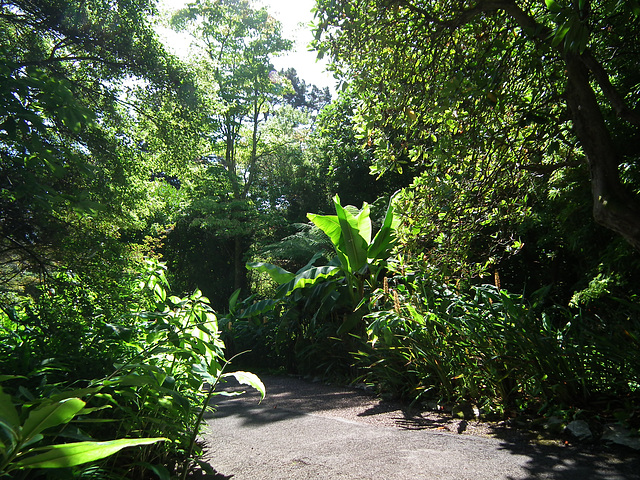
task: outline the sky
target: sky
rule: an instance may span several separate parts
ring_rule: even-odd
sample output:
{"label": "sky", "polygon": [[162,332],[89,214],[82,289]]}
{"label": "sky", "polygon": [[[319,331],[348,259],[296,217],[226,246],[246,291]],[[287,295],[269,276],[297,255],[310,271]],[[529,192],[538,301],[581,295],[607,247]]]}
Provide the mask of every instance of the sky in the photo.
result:
{"label": "sky", "polygon": [[[270,14],[282,23],[283,37],[294,41],[294,48],[289,54],[271,59],[277,70],[286,69],[292,67],[296,69],[299,78],[303,79],[306,83],[316,85],[323,88],[328,87],[335,93],[335,81],[332,75],[325,71],[327,61],[316,61],[316,52],[309,52],[307,45],[314,39],[309,23],[313,21],[313,14],[311,10],[315,4],[315,0],[253,0],[254,7],[264,6]],[[160,33],[168,38],[167,47],[179,56],[185,55],[190,42],[188,38],[165,29],[160,29]],[[160,0],[159,5],[162,10],[177,10],[186,4],[189,0]]]}

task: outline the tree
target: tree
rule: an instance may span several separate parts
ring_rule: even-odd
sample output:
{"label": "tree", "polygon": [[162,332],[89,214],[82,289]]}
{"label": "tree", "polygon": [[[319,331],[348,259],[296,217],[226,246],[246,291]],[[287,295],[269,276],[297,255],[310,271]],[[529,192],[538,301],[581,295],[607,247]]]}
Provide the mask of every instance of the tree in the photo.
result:
{"label": "tree", "polygon": [[[4,288],[13,289],[7,283],[20,278],[26,270],[42,276],[59,265],[86,267],[100,249],[97,259],[117,245],[117,232],[137,191],[127,183],[137,156],[133,145],[122,134],[122,120],[129,111],[120,108],[121,83],[126,78],[146,79],[148,90],[166,90],[170,87],[178,94],[189,96],[189,76],[162,50],[149,21],[149,15],[154,12],[153,2],[103,1],[68,2],[11,0],[0,3],[0,33],[4,40],[0,53],[0,242]],[[82,252],[78,250],[92,242],[94,246]]]}
{"label": "tree", "polygon": [[304,80],[299,78],[295,68],[289,68],[285,71],[279,73],[288,79],[291,84],[293,91],[284,95],[285,102],[296,108],[306,108],[312,113],[316,115],[327,105],[331,103],[331,94],[328,87],[321,89],[315,85],[308,85]]}
{"label": "tree", "polygon": [[[376,150],[379,171],[409,160],[423,164],[443,176],[451,166],[463,176],[490,185],[497,180],[515,185],[529,181],[522,175],[527,172],[539,176],[562,175],[565,170],[578,168],[582,158],[588,163],[594,220],[624,237],[636,250],[640,249],[640,208],[636,194],[638,150],[631,147],[639,140],[638,50],[640,30],[638,2],[593,1],[533,2],[514,0],[481,0],[470,5],[442,0],[373,0],[364,2],[320,0],[317,13],[317,46],[321,54],[331,52],[336,70],[360,92],[362,121],[365,138]],[[495,199],[499,202],[528,189],[516,188],[516,192],[507,190]]]}
{"label": "tree", "polygon": [[[254,10],[246,0],[226,0],[217,2],[204,0],[190,4],[173,17],[173,25],[179,29],[190,29],[202,46],[205,54],[204,65],[211,71],[217,97],[214,111],[210,112],[212,129],[208,132],[211,150],[226,171],[232,190],[234,201],[248,202],[250,190],[255,181],[257,166],[262,155],[260,151],[260,126],[266,121],[285,90],[285,86],[271,64],[270,58],[291,48],[291,42],[282,38],[279,23],[263,9]],[[243,251],[243,240],[250,232],[245,232],[235,237],[234,260],[235,288],[242,287],[244,274]],[[242,149],[240,145],[247,136],[248,149]]]}

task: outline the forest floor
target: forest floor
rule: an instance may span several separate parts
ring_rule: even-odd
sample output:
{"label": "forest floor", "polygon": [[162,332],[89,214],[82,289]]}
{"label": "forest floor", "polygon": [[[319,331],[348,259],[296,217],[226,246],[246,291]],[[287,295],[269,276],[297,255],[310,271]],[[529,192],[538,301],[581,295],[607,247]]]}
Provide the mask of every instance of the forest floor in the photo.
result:
{"label": "forest floor", "polygon": [[[382,399],[361,390],[322,384],[288,376],[260,376],[267,389],[267,397],[258,405],[259,395],[250,391],[239,397],[216,397],[217,411],[208,421],[210,431],[203,437],[207,459],[219,473],[218,479],[250,479],[440,479],[574,479],[617,480],[639,478],[640,458],[630,452],[603,450],[601,446],[568,445],[561,439],[515,429],[505,422],[483,422],[458,418],[436,411],[419,411],[397,402]],[[239,390],[239,386],[228,386],[227,391]]]}

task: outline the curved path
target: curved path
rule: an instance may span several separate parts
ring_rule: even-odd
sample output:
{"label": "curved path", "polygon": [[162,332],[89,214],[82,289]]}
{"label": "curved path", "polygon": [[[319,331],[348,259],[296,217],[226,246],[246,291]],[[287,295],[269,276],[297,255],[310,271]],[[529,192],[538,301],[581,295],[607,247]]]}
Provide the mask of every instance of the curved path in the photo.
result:
{"label": "curved path", "polygon": [[327,479],[372,480],[396,480],[439,479],[446,480],[515,479],[613,480],[640,479],[640,459],[636,456],[593,454],[580,449],[553,444],[544,446],[529,443],[522,436],[498,429],[492,430],[485,425],[450,420],[431,414],[412,414],[397,404],[387,403],[359,391],[312,383],[289,377],[261,377],[267,388],[267,398],[258,406],[258,395],[250,392],[240,397],[216,397],[217,411],[208,421],[208,432],[204,435],[206,458],[218,472],[220,479],[247,480]]}

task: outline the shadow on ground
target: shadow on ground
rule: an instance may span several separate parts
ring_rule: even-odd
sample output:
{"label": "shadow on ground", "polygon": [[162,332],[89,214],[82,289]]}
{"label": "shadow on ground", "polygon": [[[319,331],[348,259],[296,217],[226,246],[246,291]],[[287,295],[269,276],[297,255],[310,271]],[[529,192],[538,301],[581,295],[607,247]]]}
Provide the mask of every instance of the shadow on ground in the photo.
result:
{"label": "shadow on ground", "polygon": [[[269,424],[307,415],[315,415],[335,418],[342,421],[354,422],[412,431],[411,435],[447,434],[454,443],[461,432],[466,437],[473,436],[476,423],[451,419],[450,416],[413,411],[400,403],[382,400],[366,392],[309,382],[293,377],[262,377],[267,389],[267,398],[259,404],[259,394],[250,391],[239,397],[216,396],[217,412],[208,418],[234,416],[242,419],[242,426]],[[513,461],[521,464],[527,476],[499,477],[508,480],[531,480],[536,479],[567,480],[623,480],[640,478],[640,456],[632,450],[608,450],[604,447],[592,445],[564,446],[558,443],[548,445],[532,442],[530,436],[509,428],[483,427],[491,438],[478,438],[479,442],[495,443],[495,453],[513,455]],[[226,392],[242,390],[239,386],[230,384],[225,387]],[[442,454],[446,454],[445,446]]]}
{"label": "shadow on ground", "polygon": [[[640,457],[634,452],[630,450],[617,449],[608,451],[600,447],[585,445],[560,447],[553,445],[543,445],[532,443],[523,444],[510,441],[501,441],[499,448],[505,450],[514,455],[521,455],[529,458],[523,466],[529,475],[526,479],[536,479],[543,478],[555,480],[575,479],[580,480],[623,480],[640,478]],[[515,480],[517,479],[508,476],[508,480]]]}

